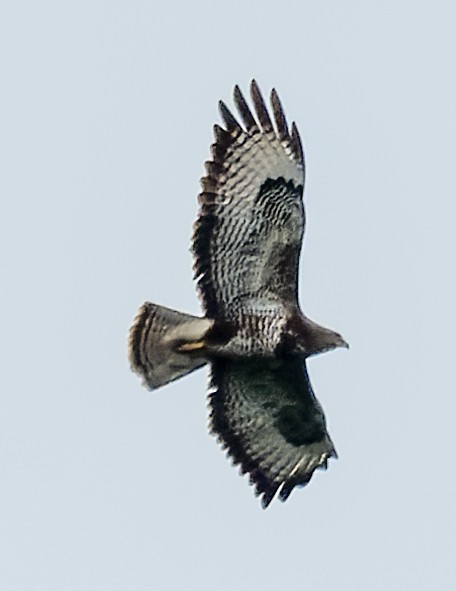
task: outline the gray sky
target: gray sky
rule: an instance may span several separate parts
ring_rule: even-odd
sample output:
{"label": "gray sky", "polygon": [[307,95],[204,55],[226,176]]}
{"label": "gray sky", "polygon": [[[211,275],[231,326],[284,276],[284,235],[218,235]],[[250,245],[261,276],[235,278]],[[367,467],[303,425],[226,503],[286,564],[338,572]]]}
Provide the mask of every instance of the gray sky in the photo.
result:
{"label": "gray sky", "polygon": [[[454,352],[455,253],[456,9],[454,2],[383,1],[179,2],[104,1],[17,2],[0,8],[1,128],[2,357],[0,435],[1,465],[0,588],[10,591],[97,591],[295,589],[355,591],[452,590],[456,588],[454,430],[455,403]],[[193,285],[189,247],[204,159],[208,158],[219,97],[229,101],[234,83],[245,89],[253,75],[266,93],[274,85],[279,91],[289,119],[298,121],[307,156],[306,201],[308,224],[300,276],[300,297],[307,315],[342,332],[352,347],[310,361],[311,377],[341,458],[283,504],[276,502],[266,512],[207,432],[206,371],[201,371],[156,393],[147,393],[129,369],[126,358],[126,333],[138,306],[147,299],[196,314],[199,308]]]}

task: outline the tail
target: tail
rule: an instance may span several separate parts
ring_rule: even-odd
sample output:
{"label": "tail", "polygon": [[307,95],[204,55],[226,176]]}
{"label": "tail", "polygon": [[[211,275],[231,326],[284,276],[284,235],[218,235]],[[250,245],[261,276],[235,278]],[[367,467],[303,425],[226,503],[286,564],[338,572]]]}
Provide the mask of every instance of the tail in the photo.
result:
{"label": "tail", "polygon": [[214,321],[185,314],[154,304],[146,302],[139,310],[130,330],[128,352],[132,370],[142,377],[144,385],[151,389],[155,389],[181,377],[203,366],[208,362],[204,354],[204,338],[209,329],[213,326]]}

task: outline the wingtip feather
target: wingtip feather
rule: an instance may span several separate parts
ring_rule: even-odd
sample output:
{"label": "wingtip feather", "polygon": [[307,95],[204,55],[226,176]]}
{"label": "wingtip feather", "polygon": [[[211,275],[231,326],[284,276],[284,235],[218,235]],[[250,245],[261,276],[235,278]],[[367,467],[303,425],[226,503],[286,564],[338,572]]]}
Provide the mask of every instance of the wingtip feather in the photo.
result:
{"label": "wingtip feather", "polygon": [[264,132],[269,132],[273,131],[273,126],[266,106],[261,92],[259,87],[255,80],[252,80],[250,88],[252,101],[254,105],[257,117]]}
{"label": "wingtip feather", "polygon": [[257,128],[257,124],[247,103],[238,85],[237,84],[234,88],[233,94],[234,102],[248,132]]}
{"label": "wingtip feather", "polygon": [[291,144],[293,152],[298,161],[304,166],[304,153],[301,138],[297,127],[294,121],[291,127]]}
{"label": "wingtip feather", "polygon": [[220,100],[219,103],[219,110],[224,123],[228,131],[232,133],[238,133],[243,131],[237,120],[233,115],[224,102]]}
{"label": "wingtip feather", "polygon": [[282,141],[286,141],[290,140],[290,137],[287,123],[284,111],[279,97],[277,92],[274,87],[271,92],[271,96],[270,98],[279,139]]}

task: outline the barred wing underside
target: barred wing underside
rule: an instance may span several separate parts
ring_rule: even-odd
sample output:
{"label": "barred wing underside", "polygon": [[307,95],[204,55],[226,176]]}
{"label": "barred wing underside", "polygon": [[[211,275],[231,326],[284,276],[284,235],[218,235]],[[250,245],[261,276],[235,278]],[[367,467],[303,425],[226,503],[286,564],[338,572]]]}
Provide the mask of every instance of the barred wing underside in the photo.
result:
{"label": "barred wing underside", "polygon": [[204,307],[210,317],[222,319],[236,317],[245,309],[255,309],[256,305],[274,305],[285,302],[297,302],[297,273],[304,226],[304,212],[302,201],[304,178],[304,163],[301,143],[295,124],[289,131],[279,99],[274,90],[271,94],[271,102],[274,115],[275,128],[256,83],[252,81],[251,92],[256,118],[252,114],[238,87],[234,88],[234,100],[243,122],[243,128],[222,102],[220,108],[226,129],[214,126],[216,140],[212,147],[213,161],[206,162],[207,176],[202,179],[203,191],[200,195],[200,212],[196,223],[193,244],[195,259],[195,274]]}
{"label": "barred wing underside", "polygon": [[262,495],[262,505],[266,508],[278,491],[281,500],[286,500],[294,487],[308,484],[316,467],[326,468],[328,457],[336,457],[336,452],[326,429],[323,411],[314,395],[307,373],[305,362],[299,359],[275,360],[256,359],[233,361],[235,360],[215,360],[212,364],[212,385],[214,390],[210,397],[212,430],[227,449],[236,464],[240,464],[242,472],[250,474],[251,483],[255,485],[257,495]]}

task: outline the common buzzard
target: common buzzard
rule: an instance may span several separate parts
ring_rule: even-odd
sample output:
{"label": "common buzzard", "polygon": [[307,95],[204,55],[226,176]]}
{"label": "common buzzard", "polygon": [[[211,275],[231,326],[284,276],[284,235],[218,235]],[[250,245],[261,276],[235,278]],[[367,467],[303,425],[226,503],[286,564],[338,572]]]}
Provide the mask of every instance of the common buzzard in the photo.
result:
{"label": "common buzzard", "polygon": [[211,429],[243,474],[248,473],[265,508],[277,493],[283,502],[295,487],[307,484],[316,468],[327,468],[327,459],[337,454],[327,431],[323,411],[312,390],[306,366],[306,357],[340,347],[348,346],[340,334],[316,324],[302,313],[298,300],[298,265],[305,223],[305,214],[302,200],[304,181],[304,158],[299,134],[293,122],[290,131],[276,90],[271,92],[272,120],[256,82],[251,82],[252,113],[238,86],[234,87],[234,100],[242,125],[221,101],[219,105],[224,127],[214,125],[215,142],[212,146],[212,160],[205,163],[207,174],[201,181],[200,210],[194,229],[193,244],[195,278],[205,314],[202,319],[151,303],[142,305],[130,331],[129,356],[132,368],[150,389],[156,389],[209,363],[211,372],[211,390],[209,397]]}

